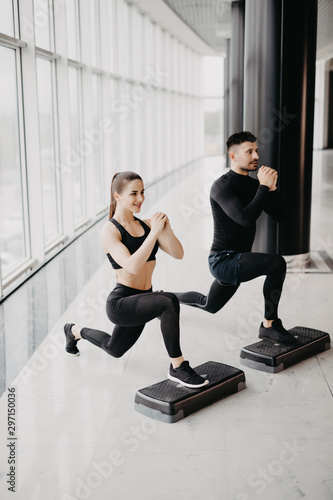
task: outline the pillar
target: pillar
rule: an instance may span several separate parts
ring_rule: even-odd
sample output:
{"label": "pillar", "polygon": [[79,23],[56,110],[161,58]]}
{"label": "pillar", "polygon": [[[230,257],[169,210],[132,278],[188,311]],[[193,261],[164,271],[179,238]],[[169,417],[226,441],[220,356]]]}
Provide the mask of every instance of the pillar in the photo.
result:
{"label": "pillar", "polygon": [[258,223],[258,229],[254,247],[255,251],[276,252],[286,255],[307,255],[310,249],[310,225],[314,103],[317,14],[317,0],[246,0],[245,23],[244,86],[244,129],[250,130],[257,136],[260,149],[260,157],[259,164],[265,164],[279,171],[279,187],[287,205],[288,214],[287,221],[278,225],[265,214]]}

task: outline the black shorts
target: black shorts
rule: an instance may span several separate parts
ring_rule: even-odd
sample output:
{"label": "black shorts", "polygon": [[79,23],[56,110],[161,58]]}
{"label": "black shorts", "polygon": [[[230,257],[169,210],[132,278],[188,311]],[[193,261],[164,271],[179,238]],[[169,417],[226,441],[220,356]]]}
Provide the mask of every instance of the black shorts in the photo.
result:
{"label": "black shorts", "polygon": [[227,284],[238,285],[238,279],[240,266],[239,261],[242,255],[242,253],[230,250],[224,250],[219,252],[211,253],[208,258],[209,268],[211,273],[216,280],[222,284]]}

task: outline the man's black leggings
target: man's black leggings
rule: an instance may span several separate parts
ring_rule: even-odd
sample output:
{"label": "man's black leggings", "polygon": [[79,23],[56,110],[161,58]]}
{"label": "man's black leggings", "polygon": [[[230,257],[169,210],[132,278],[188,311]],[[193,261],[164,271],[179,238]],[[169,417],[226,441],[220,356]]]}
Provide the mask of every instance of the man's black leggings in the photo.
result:
{"label": "man's black leggings", "polygon": [[235,293],[240,283],[249,281],[262,275],[267,275],[264,283],[263,290],[265,307],[264,316],[267,320],[273,320],[278,318],[278,306],[286,273],[286,262],[282,256],[262,253],[242,253],[238,261],[239,267],[237,285],[221,283],[215,279],[211,286],[209,292],[206,296],[200,293],[191,291],[189,292],[175,294],[178,298],[180,302],[213,313],[215,313],[223,307]]}
{"label": "man's black leggings", "polygon": [[179,315],[180,311],[178,298],[173,294],[168,292],[152,292],[152,290],[143,291],[135,289],[119,284],[115,288],[110,294],[107,300],[106,306],[106,310],[108,317],[115,325],[112,335],[102,331],[84,327],[81,330],[81,337],[87,340],[106,351],[110,355],[119,358],[134,345],[140,336],[146,323],[157,317],[160,317],[161,323],[161,329],[165,345],[170,358],[176,358],[181,356],[182,354],[179,342]]}

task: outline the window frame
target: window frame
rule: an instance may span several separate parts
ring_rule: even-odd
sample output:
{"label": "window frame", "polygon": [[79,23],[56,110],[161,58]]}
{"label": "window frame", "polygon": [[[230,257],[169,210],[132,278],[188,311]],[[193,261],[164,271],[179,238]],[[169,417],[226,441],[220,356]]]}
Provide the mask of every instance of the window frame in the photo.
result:
{"label": "window frame", "polygon": [[[19,152],[22,202],[22,208],[24,235],[25,257],[14,265],[6,272],[2,272],[0,258],[0,300],[5,288],[6,288],[21,275],[29,269],[36,263],[36,259],[32,258],[31,253],[31,247],[30,226],[29,213],[28,192],[27,187],[28,183],[27,176],[27,170],[25,148],[24,118],[23,97],[21,63],[21,48],[26,46],[25,43],[2,34],[1,36],[0,45],[7,49],[15,51],[15,69],[16,91],[17,101]],[[2,40],[2,36],[6,37]]]}

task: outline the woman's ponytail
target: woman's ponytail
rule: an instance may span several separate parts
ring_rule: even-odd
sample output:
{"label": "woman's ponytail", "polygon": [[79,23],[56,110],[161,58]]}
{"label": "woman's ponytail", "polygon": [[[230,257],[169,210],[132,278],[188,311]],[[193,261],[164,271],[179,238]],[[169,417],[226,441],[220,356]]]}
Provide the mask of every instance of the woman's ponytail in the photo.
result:
{"label": "woman's ponytail", "polygon": [[110,220],[113,216],[115,212],[116,208],[117,201],[116,200],[114,197],[114,193],[116,190],[114,184],[115,186],[115,179],[119,174],[120,173],[116,173],[113,177],[111,183],[111,198],[110,202],[109,219]]}
{"label": "woman's ponytail", "polygon": [[111,182],[111,195],[109,215],[109,220],[113,217],[116,210],[117,202],[114,196],[115,191],[120,195],[126,183],[135,180],[143,180],[137,173],[129,171],[119,172],[114,175]]}

